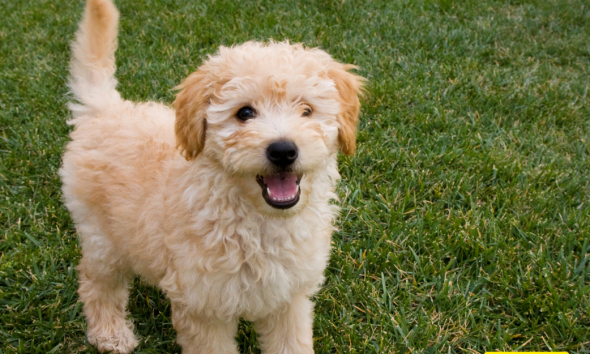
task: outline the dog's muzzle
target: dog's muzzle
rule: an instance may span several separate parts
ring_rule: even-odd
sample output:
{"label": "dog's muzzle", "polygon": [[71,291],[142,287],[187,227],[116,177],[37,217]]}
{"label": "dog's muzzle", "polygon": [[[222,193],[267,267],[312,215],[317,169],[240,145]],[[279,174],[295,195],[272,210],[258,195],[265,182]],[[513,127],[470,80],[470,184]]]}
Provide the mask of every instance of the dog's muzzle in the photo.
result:
{"label": "dog's muzzle", "polygon": [[298,148],[292,141],[280,140],[269,145],[267,149],[267,158],[273,164],[284,171],[262,176],[257,176],[257,183],[261,186],[263,198],[271,206],[278,209],[287,209],[292,207],[297,204],[300,198],[300,176],[293,172],[288,172],[284,170],[295,162],[298,156]]}

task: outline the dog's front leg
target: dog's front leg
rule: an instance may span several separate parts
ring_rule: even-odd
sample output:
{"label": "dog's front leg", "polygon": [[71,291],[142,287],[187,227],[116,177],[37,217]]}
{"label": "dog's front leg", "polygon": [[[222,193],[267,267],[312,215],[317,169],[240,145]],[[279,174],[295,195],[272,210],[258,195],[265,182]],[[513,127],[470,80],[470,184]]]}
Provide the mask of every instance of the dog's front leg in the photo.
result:
{"label": "dog's front leg", "polygon": [[265,354],[313,354],[313,304],[306,295],[300,294],[295,296],[289,304],[275,312],[254,322],[260,340],[262,352]]}
{"label": "dog's front leg", "polygon": [[215,319],[210,319],[199,316],[182,305],[172,302],[172,323],[177,332],[177,341],[182,348],[182,354],[238,354],[235,338],[237,330],[237,319],[227,322]]}

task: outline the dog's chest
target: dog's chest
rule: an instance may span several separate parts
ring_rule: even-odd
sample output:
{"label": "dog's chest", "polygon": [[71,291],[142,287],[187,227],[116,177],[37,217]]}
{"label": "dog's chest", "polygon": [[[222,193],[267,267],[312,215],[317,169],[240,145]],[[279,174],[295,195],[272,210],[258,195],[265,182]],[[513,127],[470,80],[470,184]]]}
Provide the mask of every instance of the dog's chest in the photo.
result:
{"label": "dog's chest", "polygon": [[[325,265],[319,254],[306,254],[291,258],[292,254],[281,258],[279,254],[265,259],[265,265],[260,269],[256,269],[257,264],[245,263],[242,268],[230,281],[235,289],[240,289],[235,298],[237,305],[236,312],[242,317],[251,320],[261,317],[284,304],[291,301],[292,296],[300,292],[310,292],[318,286],[321,281]],[[227,298],[232,298],[234,294],[227,294]]]}
{"label": "dog's chest", "polygon": [[292,296],[300,292],[313,293],[323,278],[323,273],[326,263],[328,250],[316,244],[315,240],[311,239],[291,247],[279,246],[265,248],[251,257],[248,261],[244,262],[235,274],[228,273],[222,274],[213,273],[205,275],[205,281],[212,280],[212,285],[216,280],[220,280],[218,284],[212,286],[209,294],[215,296],[214,288],[218,286],[225,287],[224,298],[229,301],[222,300],[218,302],[220,298],[210,298],[211,302],[228,313],[233,312],[249,320],[253,320],[262,316],[286,303],[290,302]]}
{"label": "dog's chest", "polygon": [[[290,227],[267,227],[259,229],[260,234],[229,234],[228,230],[214,229],[224,233],[223,241],[219,241],[218,248],[211,248],[209,252],[196,249],[192,252],[186,252],[191,246],[182,247],[183,253],[178,255],[175,282],[182,290],[178,295],[180,299],[198,312],[205,315],[220,318],[242,317],[251,320],[262,317],[290,302],[292,297],[300,292],[310,295],[316,291],[323,279],[323,273],[329,256],[330,230],[308,222],[306,225],[289,225]],[[205,240],[221,239],[219,234],[204,235]],[[173,298],[175,294],[168,294]]]}

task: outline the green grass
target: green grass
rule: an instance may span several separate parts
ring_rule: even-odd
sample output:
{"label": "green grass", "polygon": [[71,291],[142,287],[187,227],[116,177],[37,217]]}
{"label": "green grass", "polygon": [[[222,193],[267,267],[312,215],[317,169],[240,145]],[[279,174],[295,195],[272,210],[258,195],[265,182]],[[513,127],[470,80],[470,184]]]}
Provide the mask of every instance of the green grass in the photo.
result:
{"label": "green grass", "polygon": [[[117,54],[119,89],[124,98],[172,102],[174,86],[219,46],[251,40],[288,39],[323,48],[339,60],[360,65],[360,73],[369,79],[368,94],[364,100],[356,156],[340,158],[342,181],[339,191],[343,208],[324,287],[316,297],[315,348],[317,353],[470,353],[501,350],[590,352],[590,95],[590,5],[586,0],[459,1],[332,1],[136,0],[116,2],[121,12],[120,48]],[[96,352],[85,340],[81,304],[77,302],[75,269],[80,253],[73,224],[62,203],[57,172],[69,129],[66,86],[69,45],[84,7],[81,1],[13,0],[0,3],[0,113],[0,253],[0,353],[45,353]],[[149,353],[180,352],[170,321],[170,305],[162,293],[137,280],[132,290],[130,309],[142,341],[136,352]],[[242,352],[258,352],[251,325],[243,323],[238,338]]]}

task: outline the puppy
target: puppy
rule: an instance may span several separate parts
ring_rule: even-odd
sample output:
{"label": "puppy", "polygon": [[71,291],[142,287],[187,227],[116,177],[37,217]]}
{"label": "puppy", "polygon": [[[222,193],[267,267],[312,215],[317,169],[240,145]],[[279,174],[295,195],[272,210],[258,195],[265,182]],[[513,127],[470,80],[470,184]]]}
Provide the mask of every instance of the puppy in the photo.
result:
{"label": "puppy", "polygon": [[111,0],[89,0],[73,46],[70,88],[77,102],[71,105],[74,129],[64,155],[61,171],[65,200],[80,236],[83,255],[79,265],[79,294],[87,324],[87,339],[101,351],[131,353],[138,343],[126,314],[129,280],[136,274],[162,289],[171,300],[173,325],[184,353],[238,353],[235,338],[239,317],[253,321],[264,353],[313,353],[311,296],[318,291],[329,256],[331,235],[338,208],[330,202],[336,199],[334,188],[338,180],[337,151],[352,155],[355,151],[355,136],[360,105],[358,96],[364,79],[347,71],[355,66],[337,63],[324,51],[282,42],[261,43],[249,42],[229,48],[223,47],[178,86],[179,92],[172,109],[160,103],[132,103],[119,97],[114,76],[118,13]]}

